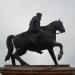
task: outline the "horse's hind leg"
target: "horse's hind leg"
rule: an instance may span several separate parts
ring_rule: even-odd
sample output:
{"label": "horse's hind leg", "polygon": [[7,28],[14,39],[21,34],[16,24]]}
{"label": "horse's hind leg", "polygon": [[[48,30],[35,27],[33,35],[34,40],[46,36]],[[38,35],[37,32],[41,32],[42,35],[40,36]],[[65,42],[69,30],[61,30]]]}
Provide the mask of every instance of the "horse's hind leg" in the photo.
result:
{"label": "horse's hind leg", "polygon": [[55,54],[54,55],[53,47],[49,49],[48,48],[49,53],[50,53],[53,60],[56,66],[57,65],[58,65]]}
{"label": "horse's hind leg", "polygon": [[11,57],[12,65],[16,65],[15,59],[13,55]]}
{"label": "horse's hind leg", "polygon": [[18,48],[14,54],[13,54],[16,60],[17,59],[20,63],[22,65],[29,65],[19,57],[24,54],[25,54],[27,50],[23,49],[24,50],[19,49]]}

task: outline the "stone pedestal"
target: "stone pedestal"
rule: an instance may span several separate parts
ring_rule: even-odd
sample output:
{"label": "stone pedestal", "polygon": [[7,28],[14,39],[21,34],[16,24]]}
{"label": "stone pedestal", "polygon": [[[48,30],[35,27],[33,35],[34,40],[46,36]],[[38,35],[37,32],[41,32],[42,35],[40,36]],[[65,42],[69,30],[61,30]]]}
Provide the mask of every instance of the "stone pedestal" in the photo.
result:
{"label": "stone pedestal", "polygon": [[61,65],[57,66],[49,65],[37,65],[23,66],[16,65],[18,66],[16,66],[7,65],[3,67],[0,67],[0,73],[3,75],[75,75],[75,68],[73,68],[68,65]]}

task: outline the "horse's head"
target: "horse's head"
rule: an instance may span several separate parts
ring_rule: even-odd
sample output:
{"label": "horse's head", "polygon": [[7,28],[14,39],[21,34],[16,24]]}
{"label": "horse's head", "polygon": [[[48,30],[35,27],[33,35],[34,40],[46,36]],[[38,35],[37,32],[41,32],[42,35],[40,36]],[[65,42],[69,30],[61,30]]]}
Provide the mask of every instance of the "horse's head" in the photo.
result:
{"label": "horse's head", "polygon": [[57,30],[61,32],[61,33],[65,32],[65,29],[62,22],[61,23],[60,18],[58,21],[54,21],[47,26],[47,29],[50,30],[56,31]]}
{"label": "horse's head", "polygon": [[55,29],[61,32],[61,33],[65,32],[65,29],[62,22],[60,20],[59,18],[59,20],[54,22],[55,24]]}

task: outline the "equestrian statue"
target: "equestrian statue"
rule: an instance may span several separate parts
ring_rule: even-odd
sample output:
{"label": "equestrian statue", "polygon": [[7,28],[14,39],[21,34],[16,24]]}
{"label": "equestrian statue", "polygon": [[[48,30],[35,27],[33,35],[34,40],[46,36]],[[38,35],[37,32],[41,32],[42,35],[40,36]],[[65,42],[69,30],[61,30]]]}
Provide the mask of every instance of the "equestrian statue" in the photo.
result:
{"label": "equestrian statue", "polygon": [[[23,55],[28,51],[26,50],[33,51],[34,51],[41,54],[43,53],[42,50],[46,50],[47,49],[53,60],[55,65],[58,65],[58,63],[56,59],[56,56],[55,56],[53,48],[56,46],[58,46],[60,49],[58,56],[58,60],[59,60],[62,58],[63,52],[63,45],[60,43],[56,42],[56,34],[59,34],[55,32],[58,31],[61,33],[65,32],[65,29],[62,22],[61,23],[60,19],[56,21],[54,21],[45,26],[40,26],[41,16],[42,18],[42,13],[37,13],[36,16],[34,16],[31,20],[29,25],[29,29],[25,32],[15,35],[10,35],[8,36],[6,41],[6,45],[8,49],[8,52],[5,58],[5,61],[9,60],[10,58],[12,62],[12,65],[16,65],[15,59],[19,61],[21,65],[30,65],[24,61],[24,60],[19,57]],[[16,48],[15,52],[13,51],[15,47],[15,50]]]}

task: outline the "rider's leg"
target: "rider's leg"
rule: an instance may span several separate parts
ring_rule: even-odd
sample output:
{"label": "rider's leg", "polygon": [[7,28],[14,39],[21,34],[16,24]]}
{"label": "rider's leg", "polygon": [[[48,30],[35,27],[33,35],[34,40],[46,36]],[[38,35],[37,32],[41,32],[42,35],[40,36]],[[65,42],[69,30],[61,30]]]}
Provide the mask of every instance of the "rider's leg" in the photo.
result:
{"label": "rider's leg", "polygon": [[[33,43],[35,47],[38,43],[36,42],[39,41],[39,38],[40,40],[43,34],[44,33],[40,30],[33,30],[29,32],[32,33],[30,34],[34,33],[34,36],[30,38],[30,39],[32,43],[32,45]],[[39,50],[35,52],[42,54],[43,52],[40,51],[42,50]]]}

